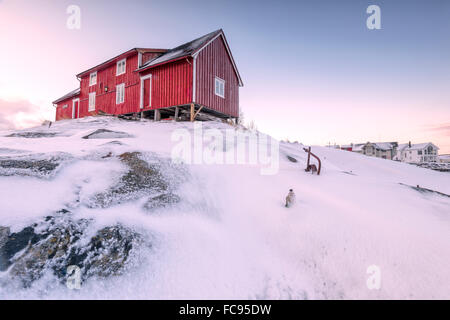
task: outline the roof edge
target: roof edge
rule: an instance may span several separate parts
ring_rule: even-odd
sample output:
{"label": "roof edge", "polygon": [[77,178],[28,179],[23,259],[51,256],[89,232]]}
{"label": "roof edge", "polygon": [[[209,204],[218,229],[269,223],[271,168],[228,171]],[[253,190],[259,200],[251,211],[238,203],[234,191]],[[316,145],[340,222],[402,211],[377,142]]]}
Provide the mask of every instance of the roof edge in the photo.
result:
{"label": "roof edge", "polygon": [[79,95],[80,93],[80,88],[78,88],[74,90],[59,98],[52,102],[52,104],[56,104],[60,102],[74,97]]}
{"label": "roof edge", "polygon": [[101,68],[102,66],[107,65],[111,63],[115,60],[122,57],[123,56],[127,56],[131,54],[132,52],[141,53],[153,52],[158,53],[163,53],[167,51],[167,49],[163,49],[159,48],[160,49],[146,48],[133,48],[129,50],[124,52],[97,65],[86,70],[76,75],[77,79],[78,78]]}

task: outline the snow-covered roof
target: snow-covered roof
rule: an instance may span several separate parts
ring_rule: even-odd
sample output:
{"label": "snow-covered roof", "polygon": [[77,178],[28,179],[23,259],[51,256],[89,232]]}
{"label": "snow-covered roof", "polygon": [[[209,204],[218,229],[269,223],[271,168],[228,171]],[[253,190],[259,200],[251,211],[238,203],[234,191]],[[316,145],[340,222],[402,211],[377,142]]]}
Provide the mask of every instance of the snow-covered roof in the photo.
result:
{"label": "snow-covered roof", "polygon": [[222,30],[219,29],[194,40],[186,43],[175,48],[169,50],[162,55],[156,58],[145,63],[140,69],[144,69],[148,67],[157,65],[176,59],[192,55],[194,52],[216,36],[221,33]]}
{"label": "snow-covered roof", "polygon": [[361,151],[367,144],[371,144],[372,145],[377,149],[379,149],[385,151],[393,149],[397,144],[397,142],[377,142],[373,143],[367,142],[369,143],[359,143],[354,145],[353,150],[357,150]]}
{"label": "snow-covered roof", "polygon": [[373,143],[377,148],[385,151],[393,149],[394,145],[394,143],[390,142],[376,142],[378,143]]}
{"label": "snow-covered roof", "polygon": [[428,143],[411,144],[411,146],[410,148],[408,143],[402,144],[401,144],[398,146],[398,150],[402,151],[405,150],[422,150],[426,148],[430,145],[437,149],[439,149],[437,146],[430,142],[426,142]]}
{"label": "snow-covered roof", "polygon": [[355,144],[352,149],[354,151],[362,151],[362,150],[364,146],[364,144]]}
{"label": "snow-covered roof", "polygon": [[74,90],[63,96],[56,100],[51,103],[56,104],[67,99],[77,96],[80,92],[80,88],[78,88]]}

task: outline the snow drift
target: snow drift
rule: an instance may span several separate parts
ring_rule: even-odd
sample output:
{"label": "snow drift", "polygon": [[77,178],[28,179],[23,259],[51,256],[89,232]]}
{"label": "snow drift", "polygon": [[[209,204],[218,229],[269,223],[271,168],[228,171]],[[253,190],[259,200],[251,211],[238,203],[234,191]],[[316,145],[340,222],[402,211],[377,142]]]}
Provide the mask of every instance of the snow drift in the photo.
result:
{"label": "snow drift", "polygon": [[[39,127],[22,131],[3,131],[0,136],[0,270],[0,299],[26,298],[39,299],[321,299],[373,299],[450,298],[450,174],[323,147],[311,148],[322,160],[322,174],[318,176],[304,172],[306,157],[301,144],[280,142],[276,155],[280,157],[275,174],[262,174],[261,164],[253,162],[213,164],[172,161],[174,131],[183,130],[196,139],[194,123],[133,122],[104,117],[57,122],[51,128]],[[68,264],[79,264],[84,274],[81,290],[69,290],[64,281]],[[296,192],[297,202],[291,209],[284,208],[284,198],[291,187]],[[209,122],[202,126],[221,133],[231,128],[225,124]],[[213,148],[216,155],[227,155],[234,146],[227,143],[221,148]],[[378,286],[371,288],[372,270],[377,270]],[[235,134],[245,136],[248,132],[237,130]],[[35,254],[39,259],[29,259]]]}

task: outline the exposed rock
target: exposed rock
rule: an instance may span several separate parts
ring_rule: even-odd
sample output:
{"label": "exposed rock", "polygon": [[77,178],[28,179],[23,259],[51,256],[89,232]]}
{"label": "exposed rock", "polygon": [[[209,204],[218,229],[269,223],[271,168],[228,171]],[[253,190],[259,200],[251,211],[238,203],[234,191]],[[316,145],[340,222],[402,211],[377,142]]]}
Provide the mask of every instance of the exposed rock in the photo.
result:
{"label": "exposed rock", "polygon": [[437,191],[434,190],[421,187],[419,185],[415,186],[411,186],[406,184],[400,183],[398,184],[405,186],[406,186],[421,193],[426,194],[435,194],[440,196],[449,197],[450,199],[450,195]]}
{"label": "exposed rock", "polygon": [[40,240],[39,235],[35,234],[33,227],[28,227],[19,232],[9,235],[3,240],[4,242],[3,246],[0,249],[0,271],[4,271],[11,265],[11,261],[16,254],[23,250],[28,246],[34,244]]}
{"label": "exposed rock", "polygon": [[125,132],[115,131],[110,130],[106,129],[98,129],[92,133],[83,137],[83,139],[107,139],[128,138],[132,138],[133,136]]}
{"label": "exposed rock", "polygon": [[299,162],[297,160],[297,159],[288,155],[287,154],[287,159],[292,162],[295,163]]}
{"label": "exposed rock", "polygon": [[148,211],[152,211],[159,208],[168,207],[173,205],[179,203],[181,199],[178,195],[170,193],[169,193],[151,197],[144,205],[144,209]]}
{"label": "exposed rock", "polygon": [[10,157],[0,157],[0,176],[9,176],[18,175],[42,177],[47,177],[57,169],[63,162],[69,158],[66,154],[53,154],[49,155],[43,154],[36,154],[38,155],[33,155]]}
{"label": "exposed rock", "polygon": [[[0,271],[10,268],[9,274],[12,278],[19,279],[25,287],[41,277],[47,271],[51,272],[62,281],[66,279],[68,266],[76,266],[80,268],[83,281],[91,277],[105,277],[120,274],[128,266],[135,247],[143,243],[142,236],[121,225],[109,226],[97,231],[93,237],[88,236],[92,230],[90,225],[92,221],[84,219],[74,220],[66,210],[57,215],[48,217],[42,222],[31,227],[27,227],[20,232],[2,237],[4,244],[0,248]],[[0,235],[5,231],[0,228]]]}
{"label": "exposed rock", "polygon": [[1,227],[0,225],[0,271],[1,271],[7,268],[7,260],[3,257],[1,253],[3,252],[3,247],[6,243],[10,234],[10,229],[6,227]]}
{"label": "exposed rock", "polygon": [[128,172],[121,177],[119,183],[105,192],[96,195],[91,206],[94,207],[98,206],[102,207],[106,207],[128,201],[137,199],[152,194],[169,193],[169,184],[161,172],[161,164],[157,163],[150,164],[140,158],[142,154],[138,152],[125,152],[117,158],[129,168]]}
{"label": "exposed rock", "polygon": [[57,136],[57,133],[53,132],[16,132],[18,133],[13,133],[9,135],[5,136],[6,137],[12,137],[31,138],[44,138],[53,137]]}

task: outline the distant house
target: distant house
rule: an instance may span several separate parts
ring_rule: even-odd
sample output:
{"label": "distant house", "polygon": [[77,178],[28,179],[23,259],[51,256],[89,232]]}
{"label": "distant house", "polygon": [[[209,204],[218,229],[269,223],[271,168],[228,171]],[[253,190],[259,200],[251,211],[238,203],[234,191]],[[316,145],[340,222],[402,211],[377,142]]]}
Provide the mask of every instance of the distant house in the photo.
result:
{"label": "distant house", "polygon": [[409,143],[405,144],[400,144],[397,149],[397,153],[394,159],[399,161],[411,163],[419,163],[438,162],[438,152],[439,148],[431,142],[426,143],[414,144]]}
{"label": "distant house", "polygon": [[393,159],[397,151],[398,142],[380,142],[374,143],[369,142],[365,143],[354,144],[351,151],[363,154],[369,156],[377,157],[385,159]]}
{"label": "distant house", "polygon": [[353,151],[353,144],[349,144],[351,145],[341,145],[340,148],[342,150],[349,151]]}
{"label": "distant house", "polygon": [[438,155],[439,162],[442,163],[450,163],[450,154],[445,154],[441,155]]}
{"label": "distant house", "polygon": [[103,113],[116,115],[127,114],[140,114],[158,120],[162,118],[177,117],[181,114],[190,116],[191,121],[200,111],[222,118],[239,118],[239,89],[243,83],[223,31],[220,29],[172,49],[134,48],[84,71],[77,75],[81,87],[52,102],[56,108],[56,120],[80,118]]}

